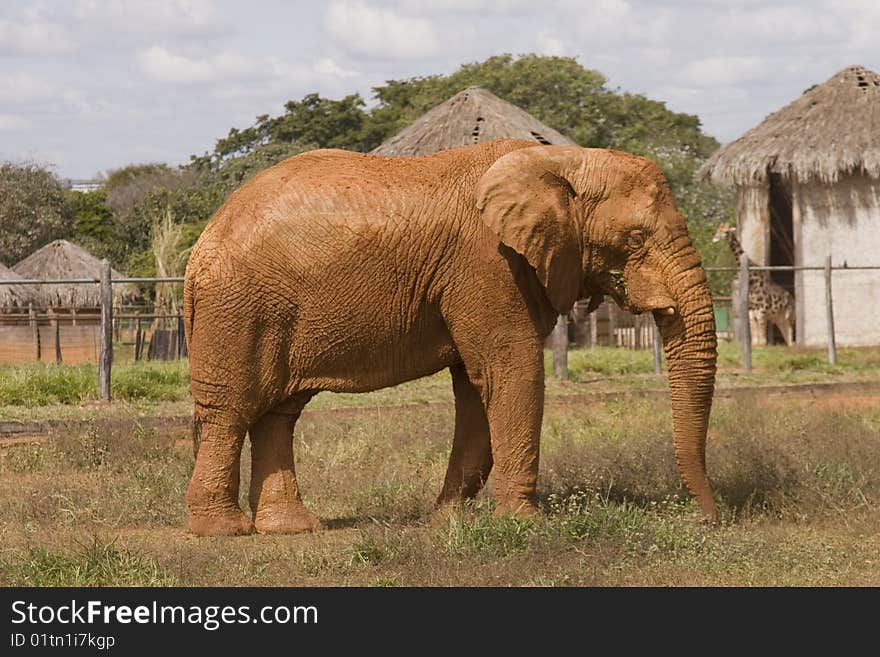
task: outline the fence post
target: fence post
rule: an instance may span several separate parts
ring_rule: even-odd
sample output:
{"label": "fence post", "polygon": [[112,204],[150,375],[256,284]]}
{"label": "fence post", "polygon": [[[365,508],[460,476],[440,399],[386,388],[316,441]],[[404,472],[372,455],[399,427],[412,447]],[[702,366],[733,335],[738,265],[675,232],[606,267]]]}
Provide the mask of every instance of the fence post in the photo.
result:
{"label": "fence post", "polygon": [[135,325],[135,336],[134,359],[136,361],[140,360],[141,342],[141,332],[140,313],[137,311],[134,312],[135,318],[134,317]]}
{"label": "fence post", "polygon": [[598,346],[598,315],[599,309],[597,308],[591,312],[589,316],[590,326],[590,347],[592,348]]}
{"label": "fence post", "polygon": [[653,363],[654,373],[660,374],[662,370],[661,353],[661,337],[655,320],[652,326],[652,337],[653,359]]}
{"label": "fence post", "polygon": [[35,348],[36,362],[40,362],[41,358],[41,348],[39,327],[36,314],[33,308],[33,304],[29,302],[28,307],[29,324],[31,328]]}
{"label": "fence post", "polygon": [[836,347],[834,323],[833,311],[832,288],[832,279],[831,256],[827,255],[825,263],[825,290],[826,312],[826,322],[828,337],[828,362],[832,365],[836,365]]}
{"label": "fence post", "polygon": [[750,372],[752,368],[751,347],[751,329],[749,313],[749,267],[748,258],[743,254],[740,265],[739,283],[740,293],[740,311],[742,331],[742,361],[743,369]]}
{"label": "fence post", "polygon": [[552,349],[553,359],[553,371],[556,378],[563,380],[568,380],[567,350],[568,346],[567,323],[566,315],[559,315],[553,331]]}
{"label": "fence post", "polygon": [[55,364],[62,364],[63,360],[62,355],[60,336],[60,327],[58,319],[54,309],[48,307],[47,312],[50,322],[50,329],[53,335],[55,358]]}
{"label": "fence post", "polygon": [[101,320],[99,368],[99,400],[106,402],[111,401],[111,371],[113,352],[112,340],[113,314],[112,304],[113,300],[111,280],[111,269],[109,261],[105,259],[102,263],[100,283]]}
{"label": "fence post", "polygon": [[608,304],[608,320],[609,342],[609,346],[613,347],[617,347],[616,333],[617,327],[616,305],[613,302]]}

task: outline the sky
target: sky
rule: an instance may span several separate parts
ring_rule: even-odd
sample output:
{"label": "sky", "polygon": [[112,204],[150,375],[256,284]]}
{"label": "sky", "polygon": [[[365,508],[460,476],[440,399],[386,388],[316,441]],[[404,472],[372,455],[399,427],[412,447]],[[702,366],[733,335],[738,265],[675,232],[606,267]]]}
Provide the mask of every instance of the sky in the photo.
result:
{"label": "sky", "polygon": [[328,0],[320,2],[265,0],[0,0],[0,160],[31,161],[50,166],[64,178],[87,178],[130,163],[151,162],[186,163],[190,155],[208,152],[232,127],[247,128],[258,114],[281,114],[284,102],[315,91],[334,99],[358,91],[370,102],[371,88],[387,80],[453,72],[462,64],[502,53],[570,56],[607,76],[609,86],[666,102],[671,109],[698,115],[706,132],[725,144],[814,85],[853,63],[880,71],[880,0],[554,0]]}

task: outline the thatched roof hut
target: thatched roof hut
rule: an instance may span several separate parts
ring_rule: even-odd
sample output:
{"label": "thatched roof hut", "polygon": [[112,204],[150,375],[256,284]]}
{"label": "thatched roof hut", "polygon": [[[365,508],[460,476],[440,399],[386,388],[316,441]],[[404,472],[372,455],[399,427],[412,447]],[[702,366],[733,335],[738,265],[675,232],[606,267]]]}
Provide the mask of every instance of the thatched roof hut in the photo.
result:
{"label": "thatched roof hut", "polygon": [[[824,266],[826,257],[831,256],[833,266],[880,266],[880,75],[860,66],[851,66],[813,87],[737,139],[716,152],[698,172],[703,179],[736,186],[739,239],[751,260],[762,265]],[[849,271],[834,274],[835,333],[838,343],[851,345],[880,344],[880,322],[864,309],[880,306],[879,271]],[[795,294],[797,343],[821,345],[827,340],[824,300],[824,282],[821,272],[773,272],[773,278]]]}
{"label": "thatched roof hut", "polygon": [[[56,240],[39,249],[12,267],[13,271],[24,278],[49,280],[68,279],[99,279],[103,262],[78,245],[65,240]],[[100,306],[100,293],[99,286],[95,284],[51,284],[34,286],[33,303],[45,307],[69,309],[96,308]],[[137,291],[133,285],[113,285],[114,301],[118,303],[135,295]],[[119,271],[111,270],[111,278],[125,278]]]}
{"label": "thatched roof hut", "polygon": [[[0,309],[4,309],[17,307],[21,308],[26,306],[31,298],[31,292],[27,286],[7,285],[0,285]],[[0,263],[0,281],[12,281],[23,278],[20,275]]]}
{"label": "thatched roof hut", "polygon": [[413,123],[375,148],[373,154],[391,156],[416,156],[429,155],[443,150],[505,138],[529,140],[542,144],[563,145],[574,145],[572,141],[518,107],[499,98],[490,92],[479,87],[469,87],[429,111]]}
{"label": "thatched roof hut", "polygon": [[843,175],[861,173],[875,179],[880,178],[880,75],[859,66],[851,66],[841,71],[822,84],[811,87],[798,98],[778,111],[771,114],[761,123],[715,153],[700,170],[700,176],[714,181],[744,185],[767,180],[769,172],[795,177],[802,183],[813,181],[833,184]]}

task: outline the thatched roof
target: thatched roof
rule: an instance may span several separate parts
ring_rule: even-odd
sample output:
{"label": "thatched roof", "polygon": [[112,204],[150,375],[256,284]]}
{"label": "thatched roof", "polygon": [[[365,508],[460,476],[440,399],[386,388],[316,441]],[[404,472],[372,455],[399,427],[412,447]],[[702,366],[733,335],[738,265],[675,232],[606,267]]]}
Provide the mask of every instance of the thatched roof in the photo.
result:
{"label": "thatched roof", "polygon": [[420,118],[373,150],[373,154],[392,156],[416,156],[429,155],[443,150],[505,138],[529,140],[544,144],[559,145],[574,145],[572,141],[518,107],[499,98],[485,89],[470,86],[434,108]]}
{"label": "thatched roof", "polygon": [[[65,240],[56,240],[44,246],[12,267],[13,271],[24,278],[49,280],[64,279],[99,279],[103,262],[81,247]],[[95,284],[53,284],[34,286],[33,299],[34,303],[44,307],[67,308],[94,308],[100,306],[100,293],[99,286]],[[114,299],[118,302],[135,294],[137,289],[130,285],[114,285]],[[111,269],[111,278],[125,278],[121,273]]]}
{"label": "thatched roof", "polygon": [[741,137],[718,150],[701,168],[698,175],[702,178],[720,182],[747,184],[766,180],[768,171],[794,177],[801,182],[811,181],[835,182],[842,173],[860,172],[872,178],[880,178],[880,75],[859,66],[851,66],[838,73],[822,84],[809,89],[793,102],[768,117]]}
{"label": "thatched roof", "polygon": [[[25,307],[32,296],[28,286],[22,286],[0,285],[0,308]],[[0,263],[0,281],[12,281],[23,278],[7,267]]]}

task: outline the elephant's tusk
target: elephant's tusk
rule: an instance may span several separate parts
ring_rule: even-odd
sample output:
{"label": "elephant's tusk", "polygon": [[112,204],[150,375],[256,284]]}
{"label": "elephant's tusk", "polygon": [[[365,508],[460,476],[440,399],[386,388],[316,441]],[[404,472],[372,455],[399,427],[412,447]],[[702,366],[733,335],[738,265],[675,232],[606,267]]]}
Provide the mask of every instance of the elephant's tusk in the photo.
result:
{"label": "elephant's tusk", "polygon": [[668,316],[673,316],[675,313],[675,309],[672,307],[668,307],[660,310],[661,314]]}

